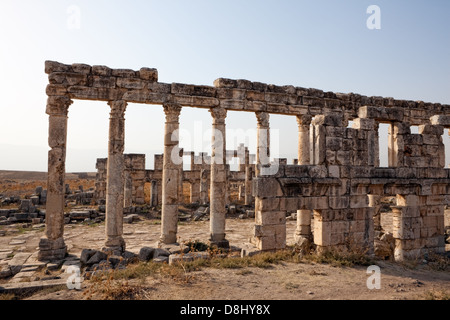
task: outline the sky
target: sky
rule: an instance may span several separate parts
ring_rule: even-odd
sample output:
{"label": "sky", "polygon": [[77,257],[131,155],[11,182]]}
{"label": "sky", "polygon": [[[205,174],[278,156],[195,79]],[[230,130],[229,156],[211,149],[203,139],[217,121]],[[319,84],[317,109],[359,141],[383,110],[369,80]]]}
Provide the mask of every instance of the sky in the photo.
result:
{"label": "sky", "polygon": [[[44,61],[53,60],[68,64],[80,63],[138,70],[142,67],[158,68],[160,82],[170,83],[174,82],[210,85],[219,77],[242,79],[280,85],[290,85],[339,92],[450,104],[450,2],[446,0],[370,0],[269,1],[265,0],[227,1],[196,0],[188,1],[130,1],[0,0],[0,169],[47,171],[48,117],[45,113],[47,76],[44,72]],[[95,159],[107,157],[109,108],[106,103],[76,100],[69,109],[66,172],[95,171]],[[130,104],[126,112],[125,153],[146,153],[148,170],[153,168],[153,154],[163,152],[164,113],[161,106]],[[180,118],[181,146],[190,151],[210,151],[211,115],[204,109],[183,108]],[[297,126],[295,117],[271,115],[271,153],[273,157],[295,158],[297,153]],[[256,117],[253,113],[229,112],[227,118],[227,150],[235,149],[239,143],[246,143],[254,154],[256,142],[252,135],[256,127]],[[371,4],[380,8],[379,29],[369,29],[367,23],[374,16],[366,11]],[[448,163],[450,163],[450,137],[444,133]],[[387,140],[385,133],[381,131],[381,149]]]}

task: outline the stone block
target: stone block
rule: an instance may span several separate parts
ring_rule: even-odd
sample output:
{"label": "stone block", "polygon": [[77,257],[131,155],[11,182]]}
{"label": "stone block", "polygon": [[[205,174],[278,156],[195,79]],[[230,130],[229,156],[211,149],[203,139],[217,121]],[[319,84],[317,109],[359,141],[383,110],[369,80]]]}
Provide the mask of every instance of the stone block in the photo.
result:
{"label": "stone block", "polygon": [[341,209],[348,208],[349,204],[349,197],[347,196],[342,196],[340,197],[329,197],[329,208],[334,209]]}
{"label": "stone block", "polygon": [[326,140],[326,149],[329,150],[334,151],[338,151],[342,149],[342,140],[344,139],[337,137],[328,137],[327,135]]}
{"label": "stone block", "polygon": [[318,210],[327,209],[329,208],[328,197],[302,197],[304,198],[300,198],[299,205],[299,209],[310,210]]}
{"label": "stone block", "polygon": [[115,77],[95,76],[91,76],[90,80],[91,82],[91,86],[97,88],[115,88],[116,86],[116,79]]}
{"label": "stone block", "polygon": [[342,233],[332,233],[330,237],[330,245],[332,246],[336,246],[341,245],[346,243],[346,238],[344,234]]}
{"label": "stone block", "polygon": [[98,250],[90,249],[83,249],[80,255],[80,262],[85,265],[89,260],[97,251]]}
{"label": "stone block", "polygon": [[106,66],[95,65],[93,66],[92,67],[92,73],[93,75],[104,76],[111,76],[112,72],[112,69]]}
{"label": "stone block", "polygon": [[442,137],[441,135],[437,136],[439,135],[425,134],[423,134],[422,136],[423,140],[423,144],[428,145],[438,145],[442,144]]}
{"label": "stone block", "polygon": [[283,192],[277,179],[273,178],[257,177],[259,178],[257,178],[253,180],[254,186],[253,191],[254,189],[254,196],[264,198],[264,197],[271,198],[279,196],[283,196]]}
{"label": "stone block", "polygon": [[16,220],[16,222],[28,222],[30,219],[29,213],[16,213],[15,212],[14,217]]}
{"label": "stone block", "polygon": [[171,254],[168,258],[169,265],[175,264],[176,263],[192,261],[199,259],[209,259],[210,257],[209,253],[207,252],[188,252],[190,253],[180,254]]}
{"label": "stone block", "polygon": [[117,82],[116,83],[119,88],[133,89],[138,90],[144,89],[144,88],[146,85],[145,81],[135,78],[117,78]]}
{"label": "stone block", "polygon": [[369,205],[369,200],[366,193],[366,195],[354,195],[350,196],[350,208],[367,208]]}
{"label": "stone block", "polygon": [[444,205],[429,205],[427,206],[421,207],[421,215],[424,216],[433,217],[444,216],[445,208],[444,210]]}
{"label": "stone block", "polygon": [[419,196],[413,195],[403,195],[397,194],[396,196],[397,206],[417,206],[420,204],[419,201]]}
{"label": "stone block", "polygon": [[314,220],[314,243],[319,246],[330,246],[331,244],[331,234],[332,222],[322,222]]}
{"label": "stone block", "polygon": [[315,125],[320,125],[338,127],[343,127],[344,123],[343,113],[334,113],[330,114],[317,116],[314,118],[313,123]]}
{"label": "stone block", "polygon": [[12,259],[8,261],[8,265],[11,270],[12,274],[14,275],[18,273],[19,273],[22,268],[22,267],[31,255],[31,253],[16,253]]}
{"label": "stone block", "polygon": [[157,69],[151,68],[141,68],[139,71],[139,77],[144,80],[147,80],[151,82],[157,82],[158,80],[158,73]]}
{"label": "stone block", "polygon": [[443,195],[429,195],[431,196],[427,196],[426,200],[426,204],[430,206],[436,206],[443,205],[445,201],[445,199]]}
{"label": "stone block", "polygon": [[373,173],[374,169],[373,167],[363,166],[353,166],[355,167],[350,167],[350,175],[349,173],[350,178],[371,178]]}
{"label": "stone block", "polygon": [[50,74],[54,72],[69,72],[73,71],[71,66],[54,61],[45,61],[45,72],[46,74]]}
{"label": "stone block", "polygon": [[341,234],[348,233],[350,230],[350,222],[348,221],[332,221],[331,224],[331,232],[334,234]]}
{"label": "stone block", "polygon": [[70,219],[75,220],[84,220],[89,218],[90,220],[91,216],[91,212],[89,210],[86,210],[82,211],[73,211],[69,213],[69,215]]}
{"label": "stone block", "polygon": [[358,130],[374,130],[375,125],[375,121],[373,119],[363,118],[357,118],[353,120],[353,123],[352,128]]}
{"label": "stone block", "polygon": [[111,75],[113,76],[125,78],[132,78],[136,77],[136,73],[134,70],[128,69],[112,69]]}
{"label": "stone block", "polygon": [[285,211],[281,211],[265,212],[257,211],[256,214],[256,218],[255,223],[258,225],[266,226],[267,225],[276,225],[285,224],[286,222],[286,213]]}
{"label": "stone block", "polygon": [[444,133],[444,126],[438,125],[431,125],[425,124],[427,125],[420,125],[419,128],[419,134],[424,135],[431,134],[429,135],[442,136]]}
{"label": "stone block", "polygon": [[279,210],[290,212],[295,211],[299,208],[299,198],[297,197],[293,197],[295,198],[285,198],[280,200],[280,205]]}
{"label": "stone block", "polygon": [[448,115],[434,115],[436,116],[432,116],[430,119],[432,125],[438,125],[448,127],[450,126],[450,116]]}
{"label": "stone block", "polygon": [[72,70],[76,73],[84,74],[86,75],[90,74],[91,70],[91,66],[86,64],[76,63],[74,64],[72,64]]}

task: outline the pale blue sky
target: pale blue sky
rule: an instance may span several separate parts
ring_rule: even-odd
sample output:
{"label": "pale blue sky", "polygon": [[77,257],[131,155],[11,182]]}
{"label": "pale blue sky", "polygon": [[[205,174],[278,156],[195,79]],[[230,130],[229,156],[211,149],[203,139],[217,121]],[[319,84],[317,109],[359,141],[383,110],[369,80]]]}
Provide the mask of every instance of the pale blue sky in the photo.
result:
{"label": "pale blue sky", "polygon": [[[0,169],[46,171],[48,118],[45,112],[47,76],[44,72],[44,60],[54,60],[69,64],[74,63],[100,64],[116,68],[138,69],[144,66],[158,68],[160,82],[178,82],[210,85],[219,77],[237,78],[276,84],[318,88],[326,91],[347,92],[450,104],[450,2],[446,0],[421,1],[417,0],[279,1],[113,1],[50,1],[0,0],[0,87],[2,91],[0,134]],[[75,101],[69,112],[67,171],[95,171],[95,158],[106,156],[109,106],[100,102]],[[153,152],[162,153],[164,116],[160,106],[131,105],[126,110],[126,152],[147,153],[147,168],[153,167]],[[273,133],[272,154],[291,159],[296,156],[297,130],[295,117],[271,116],[271,127],[278,132]],[[230,112],[227,121],[229,150],[242,141],[231,136],[238,130],[253,130],[257,124],[254,114]],[[210,129],[211,117],[206,110],[184,108],[181,115],[181,129],[193,135],[195,128]],[[366,26],[368,5],[378,5],[381,10],[381,30],[369,30]],[[183,145],[186,149],[209,150],[207,139]],[[68,24],[73,16],[72,5],[80,11],[79,29],[71,29]],[[254,140],[247,138],[250,148],[254,153]],[[450,145],[448,134],[444,135],[446,144]]]}

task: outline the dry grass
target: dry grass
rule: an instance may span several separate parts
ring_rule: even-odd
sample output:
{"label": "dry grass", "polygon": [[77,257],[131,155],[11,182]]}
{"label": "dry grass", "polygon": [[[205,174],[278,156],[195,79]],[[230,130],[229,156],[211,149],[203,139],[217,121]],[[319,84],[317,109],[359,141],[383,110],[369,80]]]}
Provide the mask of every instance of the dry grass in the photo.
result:
{"label": "dry grass", "polygon": [[313,253],[302,257],[307,261],[319,263],[329,264],[336,267],[352,267],[356,265],[368,266],[374,264],[374,261],[366,255],[362,253],[349,251],[350,252],[343,252],[335,250],[329,250],[321,254]]}
{"label": "dry grass", "polygon": [[[194,271],[199,271],[204,268],[227,269],[240,269],[237,274],[246,275],[253,272],[246,268],[270,268],[274,265],[286,262],[297,263],[306,263],[310,262],[319,263],[326,263],[335,266],[339,266],[368,265],[371,261],[356,254],[326,253],[321,255],[313,254],[305,256],[301,256],[296,252],[295,248],[290,248],[273,252],[263,252],[250,257],[234,257],[209,248],[211,259],[197,259],[193,261],[175,263],[171,265],[164,263],[156,263],[152,261],[146,262],[139,262],[128,265],[126,269],[118,270],[111,270],[95,274],[88,280],[88,287],[84,294],[87,299],[125,300],[145,298],[146,294],[145,283],[148,277],[163,280],[172,281],[179,284],[188,284],[195,280],[195,276]],[[204,249],[200,242],[191,242],[197,245]],[[316,273],[313,275],[327,275],[322,273]]]}
{"label": "dry grass", "polygon": [[14,295],[16,294],[8,293],[4,293],[6,294],[0,294],[0,301],[4,301],[15,300],[18,298]]}
{"label": "dry grass", "polygon": [[446,301],[450,300],[450,293],[444,291],[438,290],[431,290],[419,297],[419,299],[430,300],[446,300]]}
{"label": "dry grass", "polygon": [[132,285],[127,281],[118,281],[114,279],[114,272],[109,272],[99,276],[95,276],[90,279],[90,285],[87,289],[83,294],[87,300],[133,300],[137,298],[142,290],[142,287],[139,285]]}

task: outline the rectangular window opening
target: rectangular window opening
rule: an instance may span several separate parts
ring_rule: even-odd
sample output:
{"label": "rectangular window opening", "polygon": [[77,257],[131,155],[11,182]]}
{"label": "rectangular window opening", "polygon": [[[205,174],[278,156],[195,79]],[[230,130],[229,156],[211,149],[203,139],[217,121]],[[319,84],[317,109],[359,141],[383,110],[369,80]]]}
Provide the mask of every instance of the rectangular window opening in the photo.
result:
{"label": "rectangular window opening", "polygon": [[389,130],[390,124],[388,123],[380,123],[379,126],[378,137],[379,141],[378,146],[379,144],[379,166],[382,167],[389,167],[390,165],[389,157],[390,157],[389,143],[389,139],[391,138],[389,134]]}

